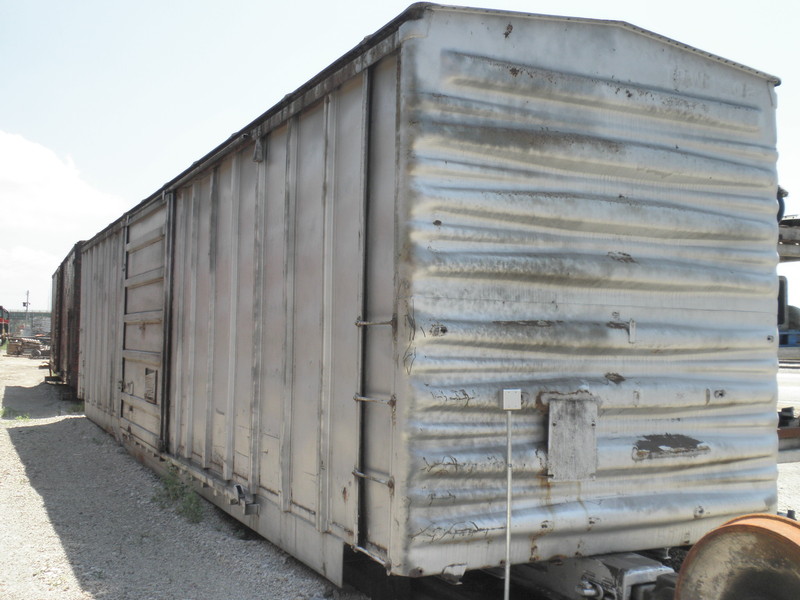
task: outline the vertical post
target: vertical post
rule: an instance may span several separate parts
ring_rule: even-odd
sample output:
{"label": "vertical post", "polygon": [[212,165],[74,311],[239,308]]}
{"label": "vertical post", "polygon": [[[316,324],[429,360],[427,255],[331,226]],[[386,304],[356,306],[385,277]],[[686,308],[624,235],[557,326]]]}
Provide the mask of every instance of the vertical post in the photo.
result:
{"label": "vertical post", "polygon": [[507,448],[506,452],[507,474],[507,499],[506,522],[506,548],[504,584],[504,600],[509,600],[510,596],[511,545],[512,503],[512,428],[512,411],[521,409],[521,389],[503,389],[503,408],[506,412]]}
{"label": "vertical post", "polygon": [[30,306],[29,297],[29,291],[26,291],[26,300],[23,304],[25,308],[25,312],[24,325],[25,331],[24,335],[29,335],[27,336],[33,335],[33,333],[29,317],[29,304]]}

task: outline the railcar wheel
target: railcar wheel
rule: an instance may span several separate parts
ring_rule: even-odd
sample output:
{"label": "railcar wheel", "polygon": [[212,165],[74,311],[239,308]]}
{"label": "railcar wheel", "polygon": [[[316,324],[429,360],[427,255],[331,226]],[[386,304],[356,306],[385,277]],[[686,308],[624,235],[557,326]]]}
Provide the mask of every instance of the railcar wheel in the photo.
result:
{"label": "railcar wheel", "polygon": [[733,519],[707,534],[690,550],[680,570],[676,587],[675,600],[797,600],[800,587],[800,523],[782,517],[763,514],[752,514]]}

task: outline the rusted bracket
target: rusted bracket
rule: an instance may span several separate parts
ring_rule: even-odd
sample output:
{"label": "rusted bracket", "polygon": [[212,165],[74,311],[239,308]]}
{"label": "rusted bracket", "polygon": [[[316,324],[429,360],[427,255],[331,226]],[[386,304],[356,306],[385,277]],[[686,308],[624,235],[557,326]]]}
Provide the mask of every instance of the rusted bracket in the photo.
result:
{"label": "rusted bracket", "polygon": [[352,473],[355,476],[362,479],[368,480],[384,485],[388,487],[391,493],[395,492],[394,491],[394,478],[390,477],[387,479],[382,479],[362,472],[356,469],[354,469]]}
{"label": "rusted bracket", "polygon": [[392,319],[385,321],[365,321],[360,319],[356,320],[355,325],[358,327],[375,326],[386,325],[390,326],[394,326],[395,322],[394,316]]}
{"label": "rusted bracket", "polygon": [[375,398],[363,396],[357,394],[352,398],[357,402],[367,402],[381,404],[386,405],[394,409],[396,404],[396,398],[393,394],[389,399]]}

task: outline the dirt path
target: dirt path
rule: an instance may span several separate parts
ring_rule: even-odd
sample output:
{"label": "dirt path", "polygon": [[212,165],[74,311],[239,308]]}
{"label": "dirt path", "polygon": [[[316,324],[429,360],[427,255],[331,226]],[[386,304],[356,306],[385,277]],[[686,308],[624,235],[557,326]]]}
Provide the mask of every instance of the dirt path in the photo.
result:
{"label": "dirt path", "polygon": [[207,503],[201,502],[202,520],[193,524],[156,499],[164,487],[156,476],[129,456],[115,441],[83,416],[82,405],[61,399],[59,388],[42,382],[48,372],[39,368],[41,361],[9,356],[0,353],[0,514],[3,518],[0,527],[0,599],[13,600],[165,599],[228,600],[244,599],[307,600],[331,597],[366,600],[363,596],[344,594],[279,549],[252,534]]}

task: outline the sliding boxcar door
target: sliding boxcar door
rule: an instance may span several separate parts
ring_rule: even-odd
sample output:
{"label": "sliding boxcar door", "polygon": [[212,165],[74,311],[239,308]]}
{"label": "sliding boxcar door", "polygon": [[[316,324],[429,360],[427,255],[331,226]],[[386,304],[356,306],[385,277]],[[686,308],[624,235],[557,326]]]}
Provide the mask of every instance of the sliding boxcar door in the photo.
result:
{"label": "sliding boxcar door", "polygon": [[120,428],[135,441],[157,451],[162,449],[162,408],[164,401],[162,390],[165,310],[165,274],[167,270],[167,202],[160,202],[130,217],[125,232],[124,288],[125,292],[122,378],[120,396]]}

